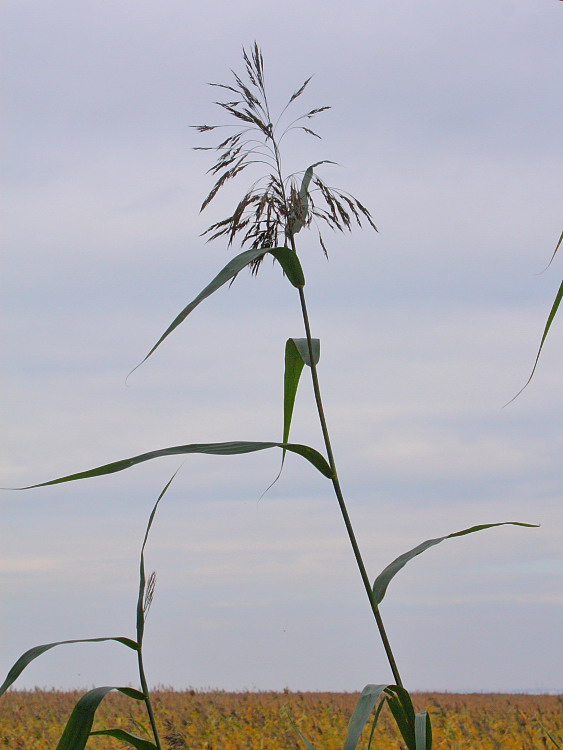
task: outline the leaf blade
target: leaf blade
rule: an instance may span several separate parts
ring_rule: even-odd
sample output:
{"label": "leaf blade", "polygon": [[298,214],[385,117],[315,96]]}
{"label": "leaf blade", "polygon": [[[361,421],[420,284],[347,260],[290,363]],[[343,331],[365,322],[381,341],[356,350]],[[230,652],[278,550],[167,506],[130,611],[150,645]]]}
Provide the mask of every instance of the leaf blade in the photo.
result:
{"label": "leaf blade", "polygon": [[84,471],[68,475],[51,480],[20,488],[12,488],[18,490],[24,490],[53,485],[71,481],[105,475],[121,471],[143,462],[165,456],[197,453],[213,455],[236,455],[255,452],[275,447],[284,448],[305,458],[327,478],[332,478],[332,472],[325,458],[316,450],[306,445],[290,443],[275,442],[230,441],[219,443],[189,444],[151,451],[126,459],[106,464]]}
{"label": "leaf blade", "polygon": [[427,540],[401,555],[394,560],[379,574],[375,580],[372,588],[375,604],[379,605],[384,597],[390,582],[399,571],[411,560],[423,552],[447,539],[465,535],[490,528],[499,526],[510,525],[526,527],[537,527],[537,524],[531,524],[520,522],[502,522],[498,523],[486,524],[475,526],[437,538]]}
{"label": "leaf blade", "polygon": [[364,687],[359,697],[348,725],[344,746],[344,750],[356,750],[359,741],[364,728],[375,705],[384,693],[390,686],[385,684],[369,684]]}
{"label": "leaf blade", "polygon": [[124,637],[108,637],[106,638],[78,639],[68,640],[35,646],[22,654],[9,671],[6,678],[0,687],[0,696],[4,694],[29,664],[35,659],[47,651],[57,646],[69,644],[113,641],[119,642],[128,647],[134,650],[138,650],[138,644],[131,639]]}
{"label": "leaf blade", "polygon": [[144,739],[127,731],[117,728],[115,729],[99,730],[90,732],[90,736],[97,735],[103,735],[110,736],[121,741],[126,742],[138,750],[158,750],[157,746],[152,742]]}
{"label": "leaf blade", "polygon": [[430,717],[427,712],[416,713],[415,720],[415,742],[416,750],[432,750],[432,733]]}
{"label": "leaf blade", "polygon": [[144,700],[144,695],[140,692],[133,689],[113,686],[105,686],[91,689],[79,699],[70,716],[57,746],[56,750],[83,750],[86,746],[91,730],[96,710],[101,702],[110,691],[117,690],[137,700]]}

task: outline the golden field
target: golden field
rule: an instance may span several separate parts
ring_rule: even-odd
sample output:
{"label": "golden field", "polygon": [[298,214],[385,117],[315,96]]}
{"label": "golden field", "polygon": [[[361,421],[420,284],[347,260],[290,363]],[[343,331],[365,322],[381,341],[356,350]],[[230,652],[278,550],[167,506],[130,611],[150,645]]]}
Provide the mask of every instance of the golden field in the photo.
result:
{"label": "golden field", "polygon": [[[160,690],[152,693],[158,721],[166,750],[285,750],[302,748],[295,731],[296,724],[318,750],[341,750],[348,720],[358,695],[345,693],[233,693]],[[436,750],[531,750],[555,747],[545,735],[542,724],[557,738],[563,737],[563,698],[559,696],[540,696],[497,694],[456,694],[427,693],[414,695],[415,709],[431,712]],[[53,750],[79,693],[34,690],[9,692],[0,699],[0,747],[12,750]],[[142,735],[146,719],[142,705],[114,692],[104,700],[98,712],[94,729],[117,727]],[[399,750],[401,746],[388,711],[383,711],[372,750]],[[123,749],[126,745],[106,737],[92,737],[87,745],[90,750]]]}

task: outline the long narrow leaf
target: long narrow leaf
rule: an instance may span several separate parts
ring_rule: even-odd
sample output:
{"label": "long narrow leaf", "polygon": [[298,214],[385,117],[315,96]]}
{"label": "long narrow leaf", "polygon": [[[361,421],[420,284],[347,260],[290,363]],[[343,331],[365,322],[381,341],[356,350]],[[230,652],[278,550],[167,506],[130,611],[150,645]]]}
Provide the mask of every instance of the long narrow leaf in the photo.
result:
{"label": "long narrow leaf", "polygon": [[[286,341],[285,354],[284,391],[284,418],[283,441],[284,443],[288,441],[292,417],[298,385],[303,368],[305,364],[311,367],[311,363],[307,339],[301,339],[291,338]],[[314,363],[318,364],[320,357],[320,339],[313,339],[312,344]]]}
{"label": "long narrow leaf", "polygon": [[121,471],[143,462],[164,456],[190,454],[195,453],[217,455],[232,455],[250,453],[275,447],[279,447],[300,455],[306,459],[326,477],[331,478],[332,472],[325,458],[316,450],[306,445],[278,442],[257,442],[234,441],[230,442],[180,445],[145,453],[130,458],[107,464],[91,469],[33,485],[14,489],[23,490],[105,475]]}
{"label": "long narrow leaf", "polygon": [[303,734],[298,728],[297,730],[296,730],[304,744],[307,749],[308,750],[316,750],[316,749],[312,744]]}
{"label": "long narrow leaf", "polygon": [[292,283],[296,286],[304,286],[304,278],[299,262],[294,253],[295,258],[290,258],[284,251],[290,248],[261,248],[247,250],[235,256],[193,300],[179,313],[141,362],[129,374],[133,372],[147,360],[161,344],[186,318],[199,304],[232,279],[243,269],[265,253],[272,253],[281,264]]}
{"label": "long narrow leaf", "polygon": [[145,700],[141,692],[129,688],[110,686],[105,686],[92,689],[83,695],[74,707],[57,746],[56,750],[84,750],[90,734],[96,710],[106,695],[113,690],[117,690],[136,700]]}
{"label": "long narrow leaf", "polygon": [[385,700],[379,701],[379,703],[374,713],[374,717],[372,721],[372,724],[368,743],[367,750],[371,750],[373,738],[381,712],[385,704]]}
{"label": "long narrow leaf", "polygon": [[101,730],[90,732],[90,735],[104,735],[109,736],[127,743],[138,750],[158,750],[157,746],[152,742],[139,737],[130,733],[130,732],[120,729],[108,729],[106,730]]}
{"label": "long narrow leaf", "polygon": [[562,281],[549,314],[547,320],[539,347],[531,373],[528,379],[522,388],[518,392],[505,406],[506,406],[516,399],[530,383],[535,373],[544,344],[554,318],[557,312],[563,297],[563,281]]}
{"label": "long narrow leaf", "polygon": [[159,504],[177,474],[176,470],[159,495],[150,514],[140,554],[139,577],[139,587],[136,618],[137,642],[142,646],[146,615],[144,603],[145,599],[146,576],[145,572],[144,553],[150,531]]}
{"label": "long narrow leaf", "polygon": [[384,693],[385,690],[392,686],[383,684],[379,685],[368,684],[362,691],[354,709],[352,716],[349,722],[344,746],[344,750],[356,750],[359,741],[364,728],[376,703]]}
{"label": "long narrow leaf", "polygon": [[384,597],[388,586],[393,577],[412,559],[433,546],[438,544],[447,539],[455,537],[462,536],[489,528],[506,525],[511,525],[527,527],[536,527],[539,525],[519,522],[503,522],[474,526],[442,537],[426,540],[407,552],[402,554],[388,565],[379,575],[375,580],[373,587],[374,602],[379,605]]}
{"label": "long narrow leaf", "polygon": [[134,650],[138,650],[138,644],[131,639],[124,637],[108,637],[106,638],[78,639],[72,640],[68,640],[35,646],[24,653],[15,663],[9,671],[5,680],[0,687],[0,697],[11,686],[27,666],[35,659],[47,651],[57,646],[78,643],[86,643],[110,641],[116,641]]}
{"label": "long narrow leaf", "polygon": [[290,247],[280,247],[268,250],[280,264],[284,272],[293,286],[297,288],[302,288],[306,285],[303,271],[297,255]]}
{"label": "long narrow leaf", "polygon": [[301,208],[301,217],[296,217],[292,223],[290,228],[293,235],[297,234],[303,227],[307,218],[309,207],[309,186],[314,174],[314,169],[318,166],[324,163],[329,163],[334,164],[334,162],[327,160],[322,160],[308,167],[305,172],[299,191],[299,196]]}
{"label": "long narrow leaf", "polygon": [[432,733],[430,717],[427,712],[422,712],[415,715],[415,736],[416,750],[432,750]]}
{"label": "long narrow leaf", "polygon": [[386,687],[387,698],[387,702],[397,724],[399,730],[408,750],[416,750],[415,725],[415,713],[413,704],[409,692],[405,689],[396,685]]}
{"label": "long narrow leaf", "polygon": [[554,251],[553,252],[548,264],[544,270],[544,271],[547,270],[553,261],[559,249],[563,243],[563,232],[562,232],[556,246]]}

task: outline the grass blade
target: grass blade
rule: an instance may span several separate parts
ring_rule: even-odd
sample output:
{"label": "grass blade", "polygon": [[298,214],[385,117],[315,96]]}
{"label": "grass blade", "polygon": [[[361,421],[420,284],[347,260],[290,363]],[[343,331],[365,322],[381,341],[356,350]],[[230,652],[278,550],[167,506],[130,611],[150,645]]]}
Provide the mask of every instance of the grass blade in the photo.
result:
{"label": "grass blade", "polygon": [[422,712],[415,715],[415,736],[416,750],[432,750],[432,733],[430,717],[427,712]]}
{"label": "grass blade", "polygon": [[383,699],[378,705],[375,711],[373,721],[372,719],[372,724],[368,743],[367,750],[371,750],[374,733],[382,710],[385,704]]}
{"label": "grass blade", "polygon": [[268,250],[281,265],[291,284],[297,288],[303,288],[305,284],[304,274],[296,252],[288,247],[280,247]]}
{"label": "grass blade", "polygon": [[25,652],[15,663],[9,671],[5,680],[0,687],[0,696],[5,693],[29,664],[35,659],[47,651],[57,646],[61,645],[77,643],[86,643],[110,641],[116,641],[134,650],[138,650],[138,644],[131,639],[124,637],[109,637],[105,638],[99,638],[68,640],[40,645],[32,648]]}
{"label": "grass blade", "polygon": [[561,750],[561,746],[559,743],[552,734],[542,723],[538,721],[538,723],[547,736],[553,744],[557,749]]}
{"label": "grass blade", "polygon": [[348,726],[347,733],[344,745],[344,750],[356,750],[359,741],[364,728],[376,703],[390,686],[383,684],[378,685],[368,684],[363,690],[357,702]]}
{"label": "grass blade", "polygon": [[[283,442],[287,442],[289,437],[291,422],[297,390],[301,374],[305,364],[311,366],[307,339],[300,338],[300,339],[291,338],[286,341],[285,354],[284,391],[284,419]],[[313,356],[315,365],[318,364],[320,357],[320,339],[312,339]]]}
{"label": "grass blade", "polygon": [[146,580],[144,554],[150,531],[159,503],[169,488],[177,473],[178,469],[172,476],[159,495],[157,500],[154,505],[148,520],[145,534],[140,553],[139,578],[139,587],[136,616],[137,628],[137,642],[142,645],[144,632],[145,618],[145,594]]}
{"label": "grass blade", "polygon": [[92,689],[83,695],[74,707],[57,746],[56,750],[84,750],[90,734],[96,710],[106,695],[113,690],[117,690],[136,700],[145,700],[141,692],[128,688],[109,686],[105,686]]}
{"label": "grass blade", "polygon": [[304,744],[307,749],[308,750],[316,750],[316,749],[312,744],[302,733],[298,728],[297,730],[296,730]]}
{"label": "grass blade", "polygon": [[416,746],[415,731],[415,712],[411,697],[407,690],[395,685],[386,687],[387,701],[408,750],[417,750]]}
{"label": "grass blade", "polygon": [[195,453],[217,455],[234,455],[255,452],[275,447],[279,447],[302,456],[306,459],[326,477],[331,478],[332,472],[325,458],[316,450],[306,445],[278,442],[259,442],[231,441],[231,442],[197,444],[190,444],[170,447],[141,454],[130,458],[107,464],[91,469],[33,485],[14,489],[23,490],[105,475],[121,471],[143,462],[156,458],[173,455],[181,455]]}
{"label": "grass blade", "polygon": [[373,587],[374,602],[379,605],[384,597],[388,586],[393,577],[411,560],[423,552],[447,539],[465,535],[498,526],[509,525],[528,527],[538,527],[538,525],[519,522],[503,522],[474,526],[442,537],[426,540],[407,552],[402,554],[388,565],[379,575],[375,580]]}
{"label": "grass blade", "polygon": [[505,406],[511,403],[524,391],[531,381],[535,373],[544,344],[554,318],[557,312],[563,297],[563,281],[562,281],[549,314],[533,367],[533,368],[529,377],[525,384],[518,392]]}
{"label": "grass blade", "polygon": [[291,224],[291,231],[294,236],[296,234],[302,229],[306,222],[309,209],[309,186],[314,174],[314,168],[324,163],[329,163],[334,164],[334,162],[327,160],[322,160],[308,167],[305,172],[299,191],[300,211],[300,216],[295,216],[293,221]]}
{"label": "grass blade", "polygon": [[[237,275],[243,269],[265,253],[271,253],[280,263],[294,286],[303,286],[305,282],[301,267],[295,253],[288,248],[261,248],[247,250],[234,257],[194,299],[179,313],[141,362],[131,371],[130,375],[148,359],[160,345],[186,318],[200,303]],[[295,256],[291,259],[286,251]]]}
{"label": "grass blade", "polygon": [[152,742],[139,737],[130,733],[130,732],[120,729],[108,729],[106,730],[101,730],[90,732],[90,735],[104,735],[109,736],[127,743],[138,750],[158,750],[157,746]]}

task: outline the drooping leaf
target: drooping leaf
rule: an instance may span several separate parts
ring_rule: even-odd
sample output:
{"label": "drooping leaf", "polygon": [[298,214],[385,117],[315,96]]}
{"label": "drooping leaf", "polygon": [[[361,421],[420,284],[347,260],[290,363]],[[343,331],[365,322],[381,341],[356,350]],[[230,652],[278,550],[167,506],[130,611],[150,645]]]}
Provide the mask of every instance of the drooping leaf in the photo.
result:
{"label": "drooping leaf", "polygon": [[416,750],[415,725],[415,713],[413,704],[409,692],[402,687],[395,685],[389,685],[385,691],[387,695],[386,699],[395,721],[408,750]]}
{"label": "drooping leaf", "polygon": [[105,730],[101,730],[90,732],[90,735],[103,735],[110,736],[126,743],[139,750],[158,750],[157,746],[152,742],[132,734],[130,732],[120,729],[109,729]]}
{"label": "drooping leaf", "polygon": [[374,601],[378,606],[384,598],[388,586],[393,577],[412,559],[431,547],[438,544],[447,539],[462,536],[489,528],[506,525],[511,525],[527,527],[536,527],[539,525],[519,522],[501,522],[474,526],[442,537],[426,540],[407,552],[402,554],[389,564],[379,575],[375,580],[373,588]]}
{"label": "drooping leaf", "polygon": [[553,261],[560,247],[563,243],[563,232],[562,232],[556,246],[554,251],[553,252],[548,264],[544,270],[547,270]]}
{"label": "drooping leaf", "polygon": [[137,642],[142,646],[146,616],[145,603],[145,596],[146,580],[144,558],[144,552],[156,511],[161,500],[177,474],[176,470],[159,495],[149,517],[144,538],[141,549],[140,555],[139,578],[139,588],[136,617]]}
{"label": "drooping leaf", "polygon": [[290,229],[293,235],[297,234],[303,227],[307,219],[309,208],[309,187],[314,174],[314,169],[324,163],[334,164],[334,162],[327,160],[323,160],[313,164],[306,169],[304,175],[299,192],[299,215],[295,216],[294,219],[290,225]]}
{"label": "drooping leaf", "polygon": [[427,712],[416,713],[415,720],[415,734],[416,750],[432,750],[432,733],[430,717]]}
{"label": "drooping leaf", "polygon": [[110,686],[105,686],[92,689],[79,699],[72,712],[57,746],[56,750],[84,750],[90,734],[96,710],[101,702],[109,692],[116,690],[136,700],[144,700],[144,696],[141,692],[131,688]]}
{"label": "drooping leaf", "polygon": [[374,735],[381,712],[385,704],[384,700],[379,702],[376,708],[372,722],[369,739],[368,743],[367,750],[371,750]]}
{"label": "drooping leaf", "polygon": [[557,312],[563,297],[563,281],[562,281],[547,319],[543,334],[531,373],[525,384],[519,391],[505,406],[506,406],[516,399],[530,383],[535,373],[544,344],[554,318]]}
{"label": "drooping leaf", "polygon": [[134,650],[138,650],[138,644],[131,639],[124,637],[108,637],[106,638],[97,638],[68,640],[40,645],[32,648],[25,652],[15,663],[9,671],[5,680],[0,687],[0,697],[11,686],[27,666],[35,659],[47,651],[57,646],[76,643],[86,643],[110,641],[116,641]]}
{"label": "drooping leaf", "polygon": [[305,279],[301,265],[297,255],[290,247],[279,247],[268,250],[280,264],[292,285],[297,288],[303,288],[305,285]]}
{"label": "drooping leaf", "polygon": [[538,722],[538,723],[547,736],[553,744],[559,750],[561,750],[561,746],[559,743],[550,731],[539,721]]}
{"label": "drooping leaf", "polygon": [[232,442],[181,445],[149,452],[126,459],[107,464],[88,470],[72,474],[37,484],[16,489],[23,490],[105,475],[121,471],[148,460],[165,456],[197,453],[215,455],[235,455],[255,452],[275,447],[279,447],[302,456],[306,459],[327,478],[332,478],[332,472],[325,458],[316,450],[306,445],[278,442],[259,442],[231,441]]}
{"label": "drooping leaf", "polygon": [[[311,366],[310,354],[307,339],[299,338],[291,338],[286,341],[285,354],[284,391],[284,418],[283,443],[288,441],[297,390],[300,378],[304,365]],[[312,339],[312,344],[313,358],[315,365],[318,364],[320,357],[320,339]]]}
{"label": "drooping leaf", "polygon": [[392,686],[383,684],[379,685],[368,684],[364,688],[359,697],[348,725],[344,746],[344,750],[356,750],[362,733],[374,707],[378,700],[384,695],[384,691]]}
{"label": "drooping leaf", "polygon": [[133,372],[151,356],[160,345],[185,319],[200,303],[237,275],[240,271],[266,253],[272,253],[280,263],[293,284],[299,279],[303,279],[300,286],[304,284],[303,274],[297,258],[290,258],[284,251],[289,248],[255,248],[243,252],[234,257],[196,297],[179,313],[145,357],[131,372]]}
{"label": "drooping leaf", "polygon": [[301,731],[297,728],[296,730],[304,744],[307,749],[308,750],[316,750],[316,749],[309,740],[305,737]]}

